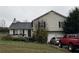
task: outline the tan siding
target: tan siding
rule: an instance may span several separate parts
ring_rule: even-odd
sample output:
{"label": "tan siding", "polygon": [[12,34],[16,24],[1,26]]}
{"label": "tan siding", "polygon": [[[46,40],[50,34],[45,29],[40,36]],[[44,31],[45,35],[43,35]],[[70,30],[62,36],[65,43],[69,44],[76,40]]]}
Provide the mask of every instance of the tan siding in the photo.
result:
{"label": "tan siding", "polygon": [[62,28],[59,28],[59,23],[58,25],[59,21],[63,22],[65,19],[65,18],[52,12],[50,12],[50,13],[42,17],[35,21],[34,22],[33,27],[34,25],[33,29],[35,32],[35,24],[39,21],[43,20],[46,21],[46,22],[47,26],[46,24],[48,31],[63,31]]}

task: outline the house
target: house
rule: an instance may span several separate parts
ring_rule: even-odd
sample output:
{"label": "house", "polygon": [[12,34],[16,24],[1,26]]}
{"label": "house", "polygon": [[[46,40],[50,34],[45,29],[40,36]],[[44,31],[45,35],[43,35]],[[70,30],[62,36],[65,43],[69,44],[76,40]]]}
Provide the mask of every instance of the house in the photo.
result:
{"label": "house", "polygon": [[[31,37],[32,28],[31,23],[32,22],[14,22],[10,25],[9,29],[9,33],[11,36],[18,37]],[[15,20],[15,19],[14,18],[14,20]]]}
{"label": "house", "polygon": [[48,40],[47,42],[49,42],[50,41],[52,37],[62,37],[64,35],[62,27],[63,27],[63,23],[66,18],[66,17],[54,11],[50,11],[41,16],[37,18],[32,21],[33,25],[32,28],[33,26],[33,32],[35,32],[37,28],[39,28],[40,25],[41,27],[43,23],[45,25],[43,26],[47,29],[48,33],[48,38],[47,36]]}
{"label": "house", "polygon": [[26,37],[32,37],[32,33],[36,31],[36,29],[40,27],[40,26],[44,28],[48,31],[48,37],[46,38],[48,38],[47,42],[48,42],[52,39],[50,38],[57,37],[62,37],[64,35],[63,30],[62,26],[63,27],[64,20],[66,20],[66,17],[54,11],[50,11],[46,13],[33,20],[30,24],[30,22],[18,22],[14,21],[16,20],[14,17],[14,20],[12,24],[10,25],[9,30],[9,34],[16,37],[18,36],[21,37],[19,36]]}

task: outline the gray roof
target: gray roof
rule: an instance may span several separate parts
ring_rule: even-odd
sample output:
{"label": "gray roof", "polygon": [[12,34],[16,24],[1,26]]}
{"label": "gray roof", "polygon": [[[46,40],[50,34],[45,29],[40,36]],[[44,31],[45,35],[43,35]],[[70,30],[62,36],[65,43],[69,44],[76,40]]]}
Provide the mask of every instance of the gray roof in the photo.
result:
{"label": "gray roof", "polygon": [[15,22],[17,23],[12,23],[9,28],[10,29],[32,29],[31,22]]}

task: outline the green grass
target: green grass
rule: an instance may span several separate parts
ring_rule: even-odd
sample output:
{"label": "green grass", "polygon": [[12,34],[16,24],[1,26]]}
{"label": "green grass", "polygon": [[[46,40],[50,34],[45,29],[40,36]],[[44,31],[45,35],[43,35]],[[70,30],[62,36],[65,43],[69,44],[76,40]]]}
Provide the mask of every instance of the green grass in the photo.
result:
{"label": "green grass", "polygon": [[0,40],[0,52],[9,53],[62,53],[69,52],[67,50],[58,48],[48,44],[41,44],[28,42],[16,41],[8,41]]}

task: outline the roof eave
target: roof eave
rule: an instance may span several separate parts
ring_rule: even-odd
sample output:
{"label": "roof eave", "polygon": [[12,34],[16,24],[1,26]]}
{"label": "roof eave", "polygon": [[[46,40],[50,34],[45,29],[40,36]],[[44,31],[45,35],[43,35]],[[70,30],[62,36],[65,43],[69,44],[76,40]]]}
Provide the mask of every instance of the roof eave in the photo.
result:
{"label": "roof eave", "polygon": [[68,18],[66,16],[62,15],[61,14],[56,12],[52,10],[48,12],[34,19],[32,22],[46,15],[51,12],[55,12],[54,13],[59,15],[65,18]]}

